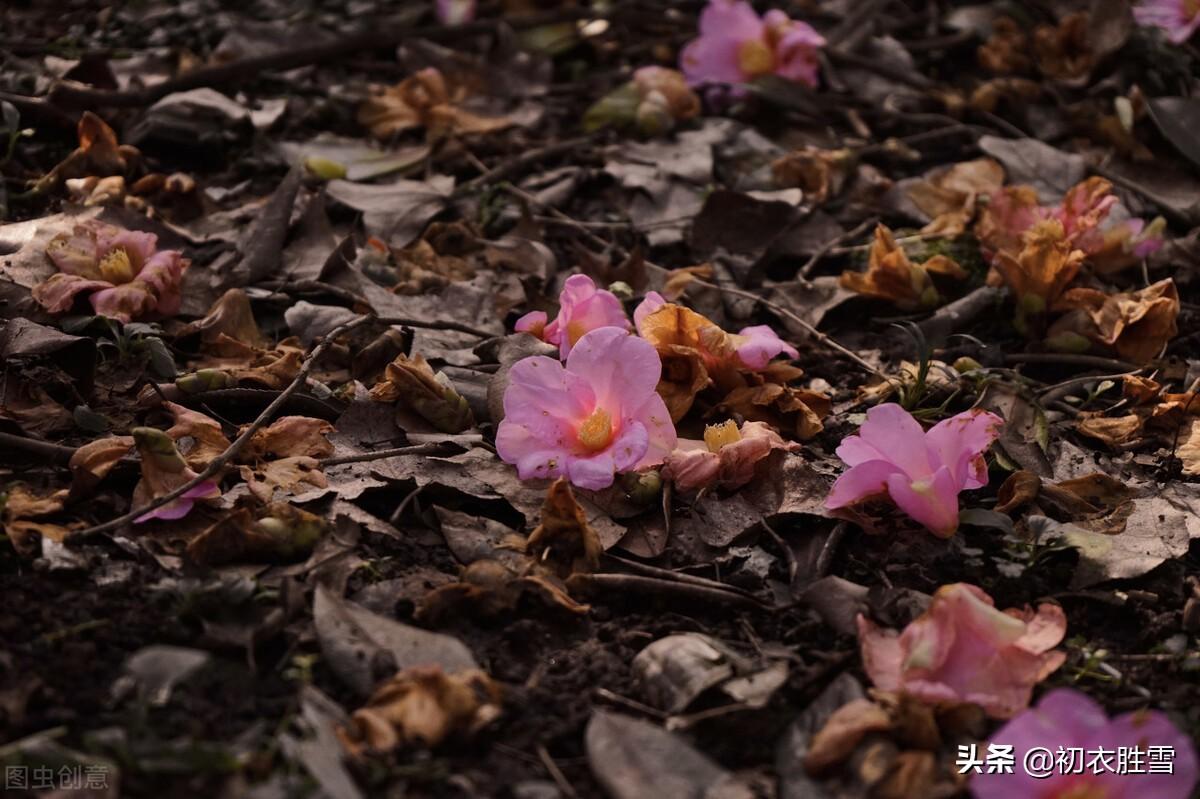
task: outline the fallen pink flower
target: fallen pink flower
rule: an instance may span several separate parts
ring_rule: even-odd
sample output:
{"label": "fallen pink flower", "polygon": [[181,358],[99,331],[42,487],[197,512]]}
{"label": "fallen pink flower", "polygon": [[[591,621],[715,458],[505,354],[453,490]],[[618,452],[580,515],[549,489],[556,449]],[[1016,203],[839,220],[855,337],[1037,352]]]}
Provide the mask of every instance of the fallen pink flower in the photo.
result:
{"label": "fallen pink flower", "polygon": [[439,22],[447,26],[458,26],[470,22],[475,18],[476,10],[476,0],[436,0],[435,9]]}
{"label": "fallen pink flower", "polygon": [[[164,431],[146,427],[136,427],[131,432],[141,460],[142,479],[135,488],[133,494],[133,506],[140,507],[179,488],[197,477],[197,473],[190,468],[177,450],[174,440]],[[176,520],[184,517],[191,511],[197,499],[211,499],[220,496],[221,492],[218,484],[215,480],[207,480],[195,486],[176,499],[136,518],[134,523],[141,523],[153,519]]]}
{"label": "fallen pink flower", "polygon": [[[999,745],[1011,746],[1016,766],[1011,773],[988,773],[984,767],[971,776],[970,787],[976,799],[1009,799],[1013,797],[1037,797],[1041,799],[1189,799],[1198,779],[1196,746],[1191,739],[1160,712],[1139,710],[1109,719],[1101,705],[1075,689],[1062,688],[1046,693],[1034,708],[1028,709],[999,729],[991,739]],[[1043,777],[1034,777],[1021,767],[1028,751],[1041,747],[1053,753],[1082,751],[1072,764],[1056,767]],[[1150,747],[1163,747],[1156,752],[1170,752],[1171,772],[1150,773],[1152,758]],[[1119,750],[1140,752],[1140,760],[1128,759],[1127,766],[1140,762],[1140,769],[1118,774],[1116,757]],[[1095,753],[1102,749],[1109,753],[1098,770],[1092,767]]]}
{"label": "fallen pink flower", "polygon": [[575,344],[588,332],[604,327],[616,327],[626,330],[630,330],[630,324],[620,301],[613,293],[603,289],[598,289],[592,279],[584,275],[573,275],[566,280],[559,298],[560,310],[554,321],[547,323],[548,316],[543,312],[536,311],[526,314],[517,321],[515,328],[518,332],[528,332],[551,344],[559,346],[561,357],[565,359]]}
{"label": "fallen pink flower", "polygon": [[504,397],[505,417],[497,429],[496,448],[502,460],[516,466],[521,480],[565,476],[578,487],[599,490],[612,484],[615,473],[632,471],[661,463],[676,445],[676,433],[666,406],[656,390],[662,366],[654,346],[618,327],[604,327],[583,334],[563,363],[540,355],[519,360],[510,371]]}
{"label": "fallen pink flower", "polygon": [[1200,5],[1194,0],[1144,0],[1133,8],[1133,15],[1139,25],[1145,27],[1156,27],[1164,31],[1169,41],[1179,45],[1186,42],[1200,26]]}
{"label": "fallen pink flower", "polygon": [[908,412],[894,402],[872,407],[858,434],[844,438],[836,453],[850,468],[836,480],[825,506],[832,509],[850,506],[885,493],[905,513],[940,537],[950,537],[958,528],[958,495],[962,490],[983,487],[987,482],[987,472],[983,454],[998,435],[1003,420],[994,413],[973,409],[942,421],[926,432]]}
{"label": "fallen pink flower", "polygon": [[726,490],[735,490],[754,479],[756,465],[776,449],[798,450],[799,445],[786,442],[767,423],[751,421],[743,423],[740,429],[733,420],[707,427],[702,441],[679,439],[676,448],[666,457],[663,475],[672,481],[678,490],[687,491],[717,486]]}
{"label": "fallen pink flower", "polygon": [[[799,357],[799,352],[780,338],[768,325],[746,326],[737,334],[726,334],[735,356],[739,367],[755,371],[764,369],[774,357],[784,354],[793,359]],[[634,324],[640,335],[645,336],[644,320],[668,303],[662,295],[655,291],[649,291],[634,312]]]}
{"label": "fallen pink flower", "polygon": [[711,0],[700,16],[698,38],[686,45],[681,54],[681,68],[690,85],[746,83],[764,75],[773,74],[814,87],[818,81],[818,51],[825,43],[825,39],[807,23],[791,20],[780,10],[770,10],[761,19],[746,0]]}
{"label": "fallen pink flower", "polygon": [[91,305],[97,314],[127,322],[155,313],[166,317],[178,312],[181,301],[180,286],[183,272],[189,263],[178,250],[156,250],[156,234],[127,230],[93,220],[75,226],[72,234],[59,234],[47,244],[46,253],[60,271],[33,289],[33,298],[50,312],[60,313],[70,310],[77,294],[89,292]]}
{"label": "fallen pink flower", "polygon": [[1047,602],[1039,606],[1036,612],[1029,608],[998,611],[991,597],[974,585],[958,583],[940,587],[927,611],[907,626],[902,633],[879,628],[861,614],[857,618],[863,668],[879,691],[909,694],[929,703],[975,703],[995,718],[1010,718],[1028,706],[1034,686],[1059,668],[1067,656],[1054,648],[1065,635],[1067,621],[1061,607]]}

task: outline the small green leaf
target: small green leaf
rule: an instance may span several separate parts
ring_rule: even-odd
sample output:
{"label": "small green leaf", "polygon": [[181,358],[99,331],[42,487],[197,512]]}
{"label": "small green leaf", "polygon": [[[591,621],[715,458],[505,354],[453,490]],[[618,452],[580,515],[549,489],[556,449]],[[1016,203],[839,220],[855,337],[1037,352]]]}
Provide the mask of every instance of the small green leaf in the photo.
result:
{"label": "small green leaf", "polygon": [[143,340],[149,356],[150,369],[156,376],[169,380],[174,380],[177,374],[176,364],[173,355],[162,339],[155,337],[149,337]]}

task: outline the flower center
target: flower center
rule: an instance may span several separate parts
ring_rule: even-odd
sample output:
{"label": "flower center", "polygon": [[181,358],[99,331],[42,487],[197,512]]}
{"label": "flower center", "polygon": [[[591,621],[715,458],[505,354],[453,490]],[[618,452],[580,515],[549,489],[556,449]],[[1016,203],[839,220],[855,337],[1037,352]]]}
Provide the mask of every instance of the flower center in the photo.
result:
{"label": "flower center", "polygon": [[602,408],[596,408],[583,422],[578,429],[577,438],[581,446],[589,452],[597,452],[604,449],[611,443],[613,436],[613,426],[610,414]]}
{"label": "flower center", "polygon": [[566,331],[570,345],[574,346],[582,336],[586,334],[588,330],[585,324],[582,320],[572,320],[566,324]]}
{"label": "flower center", "polygon": [[775,68],[775,56],[771,49],[762,40],[754,39],[742,43],[738,50],[738,65],[740,70],[749,78],[769,73]]}
{"label": "flower center", "polygon": [[709,451],[715,453],[725,446],[741,440],[741,435],[735,421],[729,420],[719,425],[707,425],[704,434],[704,440]]}
{"label": "flower center", "polygon": [[123,284],[132,281],[135,275],[132,262],[126,250],[120,246],[112,250],[102,258],[99,264],[99,269],[104,279],[114,284]]}

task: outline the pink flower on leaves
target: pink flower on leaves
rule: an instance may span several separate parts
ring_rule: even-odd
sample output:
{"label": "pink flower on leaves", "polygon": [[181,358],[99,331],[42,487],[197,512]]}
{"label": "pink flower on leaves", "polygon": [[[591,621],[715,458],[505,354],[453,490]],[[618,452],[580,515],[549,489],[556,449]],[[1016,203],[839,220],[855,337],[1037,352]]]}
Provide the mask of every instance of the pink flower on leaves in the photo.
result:
{"label": "pink flower on leaves", "polygon": [[982,487],[988,481],[983,453],[998,436],[1003,420],[991,412],[971,410],[942,421],[926,432],[910,414],[897,404],[889,403],[872,408],[858,434],[844,438],[836,453],[850,468],[837,479],[825,504],[830,509],[845,507],[885,493],[902,511],[940,537],[950,537],[958,527],[958,495],[962,490]]}
{"label": "pink flower on leaves", "polygon": [[800,445],[786,442],[767,423],[752,421],[743,423],[739,431],[735,422],[730,421],[706,427],[703,441],[680,439],[676,448],[666,457],[663,473],[681,492],[716,486],[729,490],[737,489],[754,479],[756,465],[776,449],[797,450]]}
{"label": "pink flower on leaves", "polygon": [[1018,765],[1011,774],[975,773],[969,785],[976,799],[1008,799],[1012,797],[1036,797],[1042,799],[1139,799],[1150,797],[1157,799],[1189,799],[1197,782],[1198,770],[1195,744],[1162,713],[1154,711],[1135,711],[1109,719],[1101,706],[1085,694],[1068,687],[1046,693],[1034,708],[1028,709],[999,729],[992,738],[997,744],[1012,745],[1016,764],[1022,764],[1027,751],[1042,746],[1052,752],[1075,748],[1091,753],[1102,747],[1114,753],[1123,748],[1142,752],[1141,769],[1148,772],[1149,746],[1166,746],[1173,752],[1171,773],[1119,773],[1104,769],[1094,775],[1084,762],[1081,774],[1062,773],[1068,769],[1055,769],[1045,778],[1035,778]]}
{"label": "pink flower on leaves", "polygon": [[456,26],[470,22],[474,19],[476,12],[476,0],[436,0],[435,8],[438,19],[443,25]]}
{"label": "pink flower on leaves", "polygon": [[1168,39],[1175,44],[1181,44],[1187,41],[1200,25],[1200,5],[1194,0],[1144,0],[1132,9],[1136,23],[1144,27],[1157,27],[1164,31]]}
{"label": "pink flower on leaves", "polygon": [[689,83],[694,86],[710,83],[741,84],[767,74],[773,74],[814,87],[817,83],[818,66],[817,52],[825,43],[824,38],[806,23],[789,19],[783,11],[771,10],[761,19],[746,0],[711,0],[700,17],[698,38],[686,45],[681,54],[681,68]]}
{"label": "pink flower on leaves", "polygon": [[603,327],[584,334],[571,350],[564,364],[541,355],[517,361],[510,371],[504,397],[505,417],[497,429],[496,448],[503,461],[516,465],[520,479],[566,477],[578,487],[596,490],[611,486],[616,472],[632,471],[661,463],[676,445],[676,433],[667,409],[656,388],[661,372],[660,358],[652,345],[618,327]]}
{"label": "pink flower on leaves", "polygon": [[976,586],[960,583],[940,587],[927,611],[907,626],[902,633],[882,629],[860,614],[857,620],[864,669],[878,690],[912,695],[928,703],[975,703],[995,718],[1010,718],[1028,706],[1033,688],[1062,665],[1067,655],[1054,649],[1065,634],[1067,622],[1060,606],[1045,602],[1035,611],[1029,608],[998,611],[991,597]]}
{"label": "pink flower on leaves", "polygon": [[[738,334],[728,336],[739,367],[750,370],[763,370],[775,356],[784,354],[793,359],[799,357],[799,351],[779,338],[773,329],[766,325],[744,327]],[[645,336],[643,323],[648,316],[668,304],[665,298],[656,291],[649,291],[634,312],[634,322],[638,333]]]}
{"label": "pink flower on leaves", "polygon": [[69,311],[77,294],[89,292],[91,305],[97,314],[127,322],[154,313],[167,316],[178,312],[181,302],[180,283],[188,262],[179,251],[156,249],[156,234],[127,230],[93,220],[75,226],[71,234],[59,234],[47,244],[46,253],[60,271],[36,287],[33,292],[34,299],[49,311],[59,313]]}
{"label": "pink flower on leaves", "polygon": [[546,342],[559,346],[561,357],[565,359],[575,344],[588,332],[604,327],[616,327],[626,330],[630,330],[630,324],[619,298],[607,290],[598,289],[592,279],[584,275],[573,275],[566,280],[559,298],[560,310],[554,321],[547,324],[547,316],[544,312],[536,311],[526,314],[517,321],[515,328],[518,332],[528,332],[541,338]]}

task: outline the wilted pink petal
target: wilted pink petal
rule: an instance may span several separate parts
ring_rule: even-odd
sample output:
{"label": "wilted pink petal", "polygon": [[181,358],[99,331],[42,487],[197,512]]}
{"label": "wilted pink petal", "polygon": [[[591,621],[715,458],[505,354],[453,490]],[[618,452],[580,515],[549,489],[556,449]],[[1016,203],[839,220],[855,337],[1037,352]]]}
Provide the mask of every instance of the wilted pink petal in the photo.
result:
{"label": "wilted pink petal", "polygon": [[436,0],[436,11],[438,19],[443,25],[456,26],[464,24],[473,20],[476,12],[476,0]]}
{"label": "wilted pink petal", "polygon": [[124,323],[146,315],[153,311],[156,305],[156,299],[147,286],[139,282],[133,282],[103,289],[91,295],[90,302],[97,314],[119,320]]}
{"label": "wilted pink petal", "polygon": [[112,287],[109,282],[84,278],[74,274],[59,273],[51,276],[45,281],[34,288],[32,294],[34,300],[52,313],[62,313],[70,310],[77,294]]}
{"label": "wilted pink petal", "polygon": [[662,366],[654,347],[621,327],[609,326],[587,332],[576,342],[564,364],[539,355],[518,361],[510,371],[504,397],[505,417],[497,429],[496,446],[501,459],[516,466],[521,480],[564,476],[581,488],[598,489],[611,485],[616,472],[636,470],[661,463],[676,445],[676,434],[666,407],[656,390]]}
{"label": "wilted pink petal", "polygon": [[[978,773],[971,776],[970,787],[976,799],[1005,799],[1028,796],[1043,799],[1073,799],[1077,797],[1102,797],[1106,799],[1189,799],[1196,785],[1198,774],[1196,747],[1191,738],[1180,730],[1162,712],[1141,710],[1121,715],[1110,720],[1101,706],[1082,692],[1067,687],[1047,692],[1034,707],[1026,710],[999,729],[991,738],[995,743],[1012,747],[1016,764],[1022,764],[1029,750],[1042,747],[1053,753],[1075,749],[1090,753],[1102,748],[1114,753],[1114,769],[1093,771],[1087,762],[1080,762],[1078,769],[1054,768],[1046,777],[1035,777],[1019,766],[1010,773]],[[1115,768],[1115,753],[1121,749],[1141,751],[1140,770],[1121,774]],[[1149,773],[1150,747],[1165,747],[1171,754],[1171,773]]]}
{"label": "wilted pink petal", "polygon": [[61,271],[34,289],[34,299],[52,312],[68,312],[77,293],[92,292],[91,303],[97,313],[127,322],[149,314],[170,315],[178,311],[181,301],[180,289],[182,274],[188,263],[177,250],[156,250],[156,235],[144,232],[127,230],[93,220],[76,226],[71,233],[58,235],[47,244],[46,254]]}
{"label": "wilted pink petal", "polygon": [[1164,31],[1168,39],[1175,44],[1182,44],[1190,38],[1200,24],[1200,6],[1192,0],[1144,0],[1133,8],[1134,17],[1138,24],[1144,27],[1157,27]]}
{"label": "wilted pink petal", "polygon": [[875,497],[885,491],[900,509],[939,536],[948,537],[956,531],[958,524],[958,492],[986,485],[987,477],[983,454],[998,435],[1003,421],[991,412],[971,410],[947,419],[925,432],[911,415],[897,404],[887,403],[871,409],[858,434],[844,438],[836,453],[850,468],[839,477],[826,500],[826,507],[833,509],[849,506]]}
{"label": "wilted pink petal", "polygon": [[[585,275],[572,275],[565,282],[559,298],[560,309],[557,317],[543,328],[541,338],[548,343],[560,346],[560,357],[565,359],[577,341],[588,332],[604,327],[617,327],[627,331],[631,327],[620,300],[609,291],[597,288],[593,280]],[[517,324],[525,323],[528,332],[532,332],[539,318],[536,311],[521,318]]]}
{"label": "wilted pink petal", "polygon": [[182,496],[163,506],[136,518],[134,523],[142,523],[151,519],[176,520],[184,517],[192,510],[196,499],[209,499],[219,497],[221,492],[216,482],[210,480],[203,482],[186,492]]}
{"label": "wilted pink petal", "polygon": [[906,693],[930,703],[959,702],[979,704],[992,717],[1009,718],[1028,706],[1033,687],[1061,665],[1066,654],[1053,650],[1066,633],[1066,618],[1059,606],[1045,602],[1035,611],[1013,609],[1005,612],[997,611],[990,596],[975,586],[959,583],[940,587],[927,611],[899,634],[879,628],[862,615],[857,618],[864,668],[872,681],[881,690]]}
{"label": "wilted pink petal", "polygon": [[664,476],[672,481],[677,489],[686,491],[717,486],[727,490],[737,489],[754,479],[756,465],[776,449],[797,449],[798,445],[786,442],[768,424],[761,422],[745,422],[739,430],[732,420],[721,425],[711,425],[707,427],[704,441],[681,440],[665,460]]}
{"label": "wilted pink petal", "polygon": [[745,83],[767,74],[774,74],[812,86],[817,83],[817,52],[826,42],[809,24],[789,19],[782,11],[771,10],[761,19],[746,0],[711,0],[700,16],[699,37],[687,44],[681,53],[681,68],[690,85]]}
{"label": "wilted pink petal", "polygon": [[779,337],[772,328],[766,325],[744,327],[736,336],[731,337],[735,343],[737,358],[745,368],[757,370],[765,368],[773,357],[782,354],[794,359],[799,357],[798,351]]}

